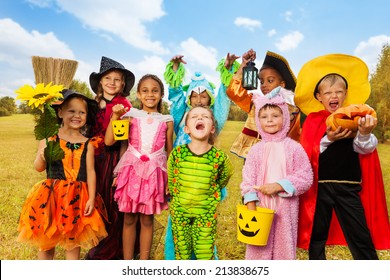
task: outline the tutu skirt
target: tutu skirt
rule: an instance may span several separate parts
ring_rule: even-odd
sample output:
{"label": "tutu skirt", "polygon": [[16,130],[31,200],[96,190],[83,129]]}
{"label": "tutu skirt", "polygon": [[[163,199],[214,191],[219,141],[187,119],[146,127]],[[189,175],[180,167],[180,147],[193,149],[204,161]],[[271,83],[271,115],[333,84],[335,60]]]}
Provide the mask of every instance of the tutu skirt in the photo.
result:
{"label": "tutu skirt", "polygon": [[86,182],[68,180],[50,179],[46,179],[34,185],[29,194],[22,208],[18,229],[19,232],[18,241],[30,244],[37,247],[42,251],[49,250],[59,245],[66,250],[71,250],[77,247],[89,248],[97,245],[101,239],[107,236],[103,220],[96,207],[90,216],[84,216],[85,205],[88,199],[88,191]]}

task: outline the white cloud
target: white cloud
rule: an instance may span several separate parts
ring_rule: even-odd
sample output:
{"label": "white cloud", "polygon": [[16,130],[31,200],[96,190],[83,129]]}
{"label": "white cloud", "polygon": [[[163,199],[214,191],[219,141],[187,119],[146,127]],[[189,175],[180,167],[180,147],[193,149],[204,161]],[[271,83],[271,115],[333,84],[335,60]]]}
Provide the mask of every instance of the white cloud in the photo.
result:
{"label": "white cloud", "polygon": [[1,50],[0,57],[0,61],[5,61],[11,64],[23,64],[25,59],[32,54],[40,56],[59,56],[63,58],[72,59],[74,58],[74,54],[65,43],[61,41],[51,32],[44,34],[34,30],[29,32],[22,27],[16,22],[11,19],[8,18],[4,19],[0,19],[0,44]]}
{"label": "white cloud", "polygon": [[27,2],[35,6],[37,6],[41,8],[45,8],[50,6],[52,2],[52,0],[27,0]]}
{"label": "white cloud", "polygon": [[390,36],[384,35],[376,35],[378,36],[371,37],[366,41],[361,41],[355,49],[354,52],[355,55],[365,61],[371,73],[375,71],[378,61],[379,55],[381,54],[382,48],[386,43],[390,45]]}
{"label": "white cloud", "polygon": [[14,96],[14,90],[27,83],[30,84],[35,84],[31,58],[32,54],[36,56],[55,57],[59,57],[69,59],[74,59],[74,55],[71,49],[65,43],[61,41],[51,32],[44,34],[37,31],[27,31],[16,22],[11,19],[0,19],[0,71],[1,85],[0,92],[1,96]]}
{"label": "white cloud", "polygon": [[304,39],[304,35],[298,31],[294,31],[279,39],[277,43],[275,43],[275,46],[281,51],[287,51],[292,49],[296,49],[300,43]]}
{"label": "white cloud", "polygon": [[145,26],[145,22],[152,22],[159,19],[165,15],[163,8],[163,0],[150,0],[146,1],[132,0],[118,0],[114,1],[98,0],[80,0],[76,1],[70,0],[55,0],[60,9],[73,15],[81,21],[86,26],[98,32],[114,34],[130,45],[143,50],[150,51],[157,54],[167,54],[168,50],[162,46],[162,42],[154,41]]}
{"label": "white cloud", "polygon": [[275,29],[270,29],[272,30],[269,30],[267,34],[268,34],[269,37],[273,37],[272,36],[276,35],[276,33],[277,33]]}
{"label": "white cloud", "polygon": [[199,65],[207,67],[211,69],[215,70],[218,62],[217,54],[217,50],[212,47],[207,47],[202,45],[197,41],[193,38],[188,38],[187,40],[180,43],[180,47],[182,48],[182,54],[185,56],[184,59],[186,62],[192,65]]}
{"label": "white cloud", "polygon": [[242,17],[237,17],[234,21],[234,23],[236,26],[243,27],[251,31],[254,31],[256,27],[257,28],[261,28],[262,24],[261,21],[256,20],[248,18]]}
{"label": "white cloud", "polygon": [[286,11],[283,15],[284,19],[288,22],[292,22],[292,17],[293,13],[290,11]]}

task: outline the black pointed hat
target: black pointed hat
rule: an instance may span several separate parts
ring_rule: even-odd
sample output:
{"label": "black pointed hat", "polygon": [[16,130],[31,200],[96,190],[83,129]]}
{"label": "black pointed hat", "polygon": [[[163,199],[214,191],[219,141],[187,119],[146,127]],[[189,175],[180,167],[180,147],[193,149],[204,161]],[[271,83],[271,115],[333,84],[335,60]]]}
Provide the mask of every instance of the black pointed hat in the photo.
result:
{"label": "black pointed hat", "polygon": [[115,70],[119,70],[123,72],[125,77],[125,86],[122,95],[126,96],[130,95],[130,91],[134,85],[135,81],[135,77],[133,73],[129,70],[125,68],[122,64],[112,59],[102,56],[100,67],[100,72],[98,73],[95,72],[91,73],[89,80],[90,80],[90,85],[92,89],[96,94],[97,92],[99,83],[101,78],[107,71],[117,69]]}

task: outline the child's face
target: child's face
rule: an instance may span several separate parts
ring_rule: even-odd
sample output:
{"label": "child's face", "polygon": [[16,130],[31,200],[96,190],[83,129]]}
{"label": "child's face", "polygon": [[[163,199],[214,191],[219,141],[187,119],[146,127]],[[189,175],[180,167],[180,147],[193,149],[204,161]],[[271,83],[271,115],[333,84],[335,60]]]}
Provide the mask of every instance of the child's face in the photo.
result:
{"label": "child's face", "polygon": [[213,118],[209,110],[201,107],[196,107],[189,112],[187,118],[186,125],[184,128],[184,132],[190,135],[191,139],[194,140],[194,139],[208,141],[211,134],[215,133],[215,130]]}
{"label": "child's face", "polygon": [[144,80],[143,79],[142,83],[139,87],[139,91],[137,92],[137,96],[140,100],[143,106],[142,108],[144,111],[151,112],[157,112],[158,110],[158,105],[160,101],[162,98],[162,94],[160,84],[152,78],[148,78]]}
{"label": "child's face", "polygon": [[282,112],[280,108],[268,107],[264,108],[262,108],[259,113],[259,117],[260,125],[263,131],[270,134],[274,134],[281,130],[283,125],[283,116]]}
{"label": "child's face", "polygon": [[270,92],[274,89],[279,86],[285,87],[285,83],[282,79],[282,77],[277,70],[276,70],[272,68],[266,68],[261,70],[259,74],[260,84],[260,88],[263,94],[266,94]]}
{"label": "child's face", "polygon": [[80,129],[86,124],[87,116],[87,104],[85,100],[81,98],[72,98],[66,105],[61,107],[58,112],[58,116],[63,120],[64,127],[70,128],[71,129],[75,129],[79,130]]}
{"label": "child's face", "polygon": [[121,93],[123,89],[125,84],[123,78],[123,74],[121,71],[117,70],[112,70],[114,71],[110,71],[101,77],[100,81],[103,91],[104,94],[110,96],[115,96],[120,93]]}
{"label": "child's face", "polygon": [[192,92],[190,98],[190,104],[192,107],[201,106],[209,106],[210,104],[210,97],[206,90],[199,94],[195,92]]}
{"label": "child's face", "polygon": [[333,85],[328,81],[324,81],[320,84],[318,88],[318,92],[316,93],[316,97],[323,105],[325,109],[326,110],[331,113],[335,112],[338,108],[342,107],[344,101],[346,97],[347,90],[346,89],[345,84],[343,81],[339,80],[340,81],[336,81]]}

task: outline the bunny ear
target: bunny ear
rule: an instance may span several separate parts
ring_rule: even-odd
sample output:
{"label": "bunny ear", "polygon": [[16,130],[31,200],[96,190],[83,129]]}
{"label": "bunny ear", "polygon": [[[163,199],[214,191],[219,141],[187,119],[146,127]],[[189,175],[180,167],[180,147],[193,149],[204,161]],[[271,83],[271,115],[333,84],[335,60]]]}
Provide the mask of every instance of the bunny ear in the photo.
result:
{"label": "bunny ear", "polygon": [[260,94],[253,94],[252,99],[252,101],[255,106],[255,108],[256,108],[260,109],[266,102],[268,100],[264,95]]}

